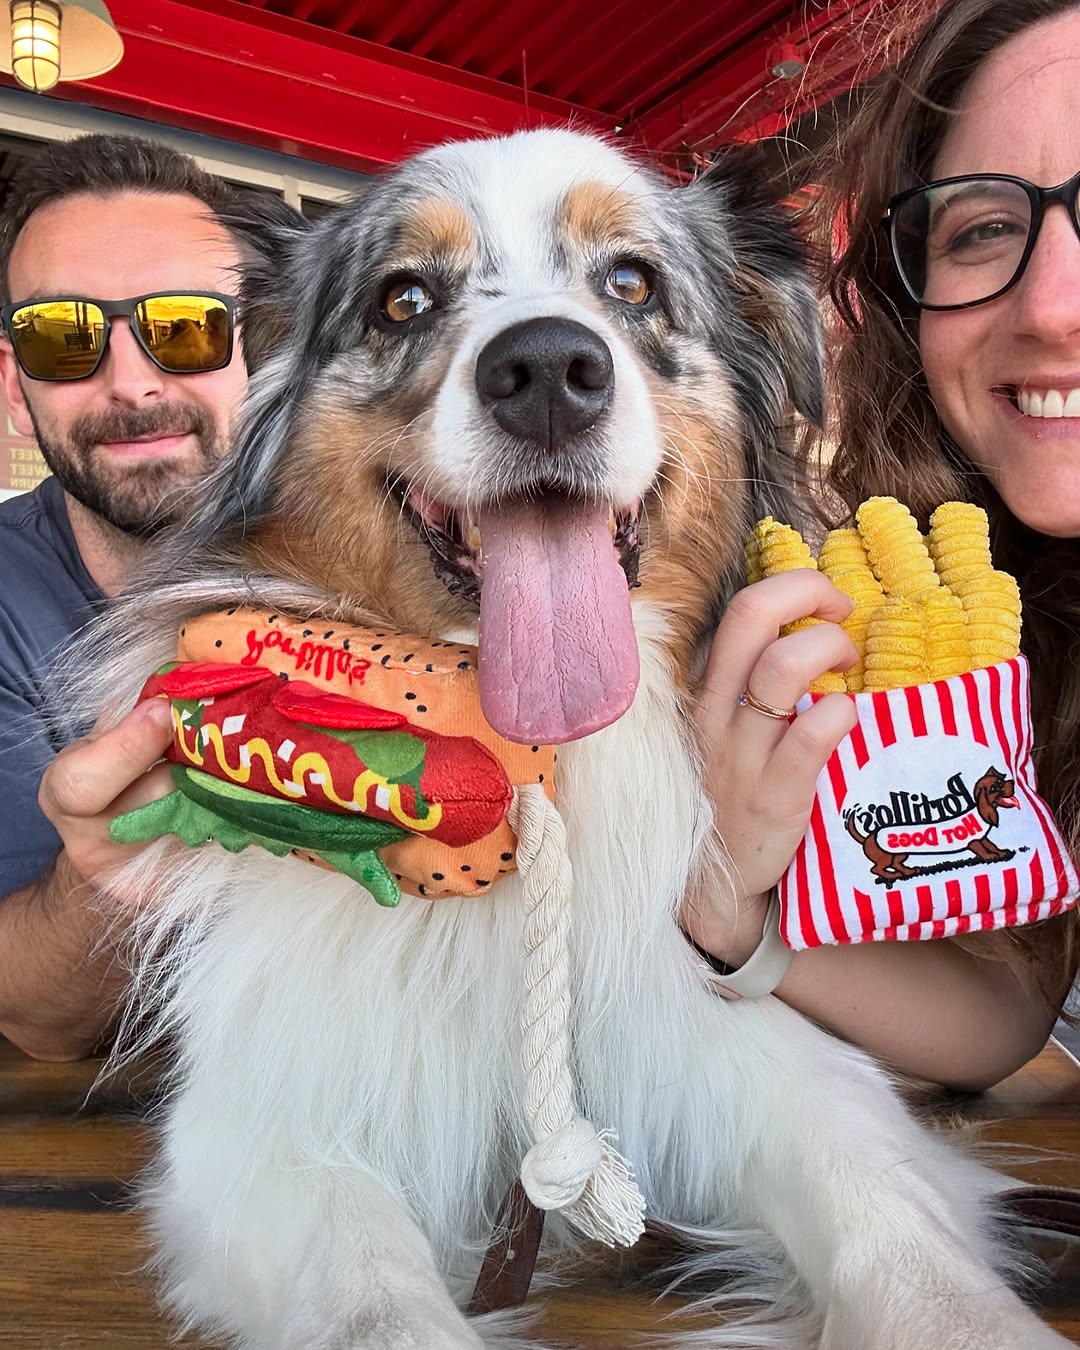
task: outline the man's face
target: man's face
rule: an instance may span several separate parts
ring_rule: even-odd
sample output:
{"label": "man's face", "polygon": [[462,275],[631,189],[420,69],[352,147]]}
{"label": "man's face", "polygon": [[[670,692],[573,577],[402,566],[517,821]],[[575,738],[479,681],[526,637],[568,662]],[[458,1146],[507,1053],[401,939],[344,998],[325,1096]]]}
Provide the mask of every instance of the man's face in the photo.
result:
{"label": "man's face", "polygon": [[[247,381],[237,342],[229,366],[204,374],[167,374],[156,367],[137,342],[125,318],[112,319],[107,350],[96,372],[88,379],[48,383],[27,378],[18,368],[6,338],[0,344],[0,369],[12,421],[22,435],[35,435],[48,465],[68,493],[118,528],[139,536],[174,520],[185,511],[185,489],[212,467],[227,450],[229,425]],[[235,295],[239,254],[230,236],[196,199],[182,195],[127,192],[109,196],[82,194],[43,206],[32,215],[18,236],[8,268],[12,301],[48,296],[116,300],[161,291],[213,291]]]}

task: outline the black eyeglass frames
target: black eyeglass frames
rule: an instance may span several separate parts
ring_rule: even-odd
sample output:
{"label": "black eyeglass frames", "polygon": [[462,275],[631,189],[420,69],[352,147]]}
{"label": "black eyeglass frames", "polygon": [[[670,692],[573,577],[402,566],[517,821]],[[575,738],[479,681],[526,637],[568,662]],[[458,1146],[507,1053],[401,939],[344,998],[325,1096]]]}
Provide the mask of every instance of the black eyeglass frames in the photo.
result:
{"label": "black eyeglass frames", "polygon": [[1019,281],[1034,250],[1047,207],[1059,203],[1065,208],[1080,239],[1080,176],[1079,172],[1064,183],[1046,189],[1010,175],[975,174],[946,178],[892,197],[882,222],[887,231],[893,260],[904,288],[918,307],[930,310],[961,309],[994,300]]}

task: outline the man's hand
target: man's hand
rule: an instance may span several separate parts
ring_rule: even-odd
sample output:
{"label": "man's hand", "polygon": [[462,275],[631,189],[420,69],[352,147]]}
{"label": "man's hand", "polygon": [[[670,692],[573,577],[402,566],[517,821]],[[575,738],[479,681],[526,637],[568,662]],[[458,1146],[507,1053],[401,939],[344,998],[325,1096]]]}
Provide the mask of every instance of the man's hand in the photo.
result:
{"label": "man's hand", "polygon": [[173,785],[167,768],[160,760],[171,739],[170,708],[165,700],[153,699],[139,705],[117,725],[68,746],[44,773],[39,794],[41,808],[62,837],[63,848],[50,872],[38,882],[0,900],[0,1031],[30,1055],[44,1059],[75,1059],[90,1053],[100,1044],[114,1018],[124,992],[124,972],[115,951],[125,932],[124,914],[136,914],[141,897],[119,893],[112,880],[115,869],[146,846],[118,846],[109,838],[109,823],[115,816],[169,793]]}
{"label": "man's hand", "polygon": [[168,767],[159,763],[172,737],[170,704],[164,699],[146,699],[114,727],[100,732],[96,729],[85,739],[69,744],[44,773],[38,797],[41,808],[61,836],[68,864],[79,877],[99,888],[107,886],[109,874],[120,864],[140,851],[144,845],[120,846],[108,836],[111,819],[166,794],[173,789]]}

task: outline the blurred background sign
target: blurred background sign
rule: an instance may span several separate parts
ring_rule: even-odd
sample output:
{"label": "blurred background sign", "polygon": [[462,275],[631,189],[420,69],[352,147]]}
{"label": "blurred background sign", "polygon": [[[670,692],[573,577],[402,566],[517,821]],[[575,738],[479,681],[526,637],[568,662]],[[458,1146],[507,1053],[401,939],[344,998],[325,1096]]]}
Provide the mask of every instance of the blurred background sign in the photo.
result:
{"label": "blurred background sign", "polygon": [[0,389],[0,498],[31,489],[48,473],[45,463],[33,442],[19,435],[8,419],[6,402]]}

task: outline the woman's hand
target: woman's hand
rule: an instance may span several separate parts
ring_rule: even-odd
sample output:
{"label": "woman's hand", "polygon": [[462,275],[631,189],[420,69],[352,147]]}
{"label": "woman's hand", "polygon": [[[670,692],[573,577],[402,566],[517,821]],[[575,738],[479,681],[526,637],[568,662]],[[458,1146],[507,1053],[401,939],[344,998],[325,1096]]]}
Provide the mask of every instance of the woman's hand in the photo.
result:
{"label": "woman's hand", "polygon": [[[714,877],[706,883],[708,893],[691,897],[684,918],[688,933],[700,947],[731,965],[742,965],[759,943],[768,894],[788,867],[807,829],[819,771],[856,721],[854,703],[845,694],[828,695],[792,721],[774,718],[738,701],[745,689],[762,703],[778,709],[792,709],[814,679],[830,670],[845,670],[858,659],[853,643],[838,625],[851,612],[852,602],[823,575],[810,569],[781,574],[746,587],[733,598],[715,634],[696,713],[707,791],[720,837],[731,865],[731,886]],[[781,627],[811,614],[824,622],[781,638]]]}

